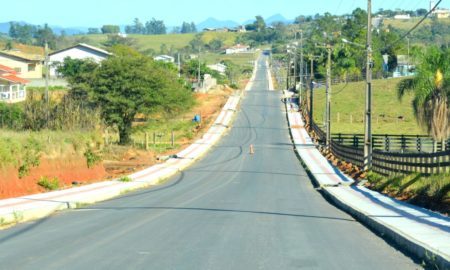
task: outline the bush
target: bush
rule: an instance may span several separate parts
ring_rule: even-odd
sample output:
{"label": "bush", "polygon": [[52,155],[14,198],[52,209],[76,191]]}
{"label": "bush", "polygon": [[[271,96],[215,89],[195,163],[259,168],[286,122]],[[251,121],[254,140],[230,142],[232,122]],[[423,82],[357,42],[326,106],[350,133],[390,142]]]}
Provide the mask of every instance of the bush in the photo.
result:
{"label": "bush", "polygon": [[127,176],[123,176],[118,179],[118,180],[122,182],[130,182],[133,180],[129,177]]}
{"label": "bush", "polygon": [[56,177],[49,179],[48,177],[44,176],[45,177],[41,177],[37,184],[42,187],[49,191],[55,190],[59,189],[60,183],[59,184],[59,179]]}
{"label": "bush", "polygon": [[101,161],[101,157],[95,153],[94,152],[91,148],[88,148],[84,154],[84,155],[86,159],[88,168],[92,168],[94,166],[99,162]]}

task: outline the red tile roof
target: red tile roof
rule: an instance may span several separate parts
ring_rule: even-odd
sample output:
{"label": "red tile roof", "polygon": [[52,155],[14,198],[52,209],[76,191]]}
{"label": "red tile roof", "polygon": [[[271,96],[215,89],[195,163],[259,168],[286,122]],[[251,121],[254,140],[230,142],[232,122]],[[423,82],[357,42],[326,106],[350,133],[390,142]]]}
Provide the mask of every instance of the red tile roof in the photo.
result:
{"label": "red tile roof", "polygon": [[7,66],[1,65],[0,63],[0,71],[4,71],[4,72],[12,74],[16,74],[16,71],[14,69]]}
{"label": "red tile roof", "polygon": [[27,80],[16,76],[13,74],[2,74],[4,75],[0,75],[0,79],[6,80],[10,82],[24,84],[31,82]]}

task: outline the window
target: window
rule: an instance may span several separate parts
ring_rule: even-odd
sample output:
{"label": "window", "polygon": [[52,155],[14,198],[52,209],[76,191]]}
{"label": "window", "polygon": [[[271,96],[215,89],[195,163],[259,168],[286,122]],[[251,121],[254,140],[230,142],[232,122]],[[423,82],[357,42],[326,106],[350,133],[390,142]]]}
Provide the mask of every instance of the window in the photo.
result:
{"label": "window", "polygon": [[14,69],[17,73],[21,73],[21,68],[19,67],[15,67]]}
{"label": "window", "polygon": [[36,70],[36,64],[28,64],[28,72],[31,72]]}

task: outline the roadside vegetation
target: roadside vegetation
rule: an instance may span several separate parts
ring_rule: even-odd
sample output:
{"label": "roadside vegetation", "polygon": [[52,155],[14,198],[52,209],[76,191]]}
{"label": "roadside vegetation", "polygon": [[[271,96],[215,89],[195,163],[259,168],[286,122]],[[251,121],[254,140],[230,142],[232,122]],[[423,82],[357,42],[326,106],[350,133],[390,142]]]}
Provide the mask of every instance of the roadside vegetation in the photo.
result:
{"label": "roadside vegetation", "polygon": [[[396,85],[402,81],[402,79],[388,79],[374,80],[372,85],[373,91],[373,120],[372,122],[373,134],[403,134],[407,135],[426,134],[426,130],[421,129],[414,115],[414,111],[412,107],[412,102],[413,98],[412,94],[408,93],[400,100],[398,98]],[[331,116],[332,126],[332,133],[360,134],[364,133],[364,108],[366,86],[365,82],[351,82],[332,85],[332,112]],[[325,88],[321,87],[314,91],[314,121],[322,126],[325,120]]]}
{"label": "roadside vegetation", "polygon": [[450,174],[443,174],[427,176],[428,175],[419,174],[401,175],[386,177],[373,173],[368,173],[367,178],[368,182],[367,186],[372,189],[389,195],[398,199],[405,201],[449,215],[450,213]]}

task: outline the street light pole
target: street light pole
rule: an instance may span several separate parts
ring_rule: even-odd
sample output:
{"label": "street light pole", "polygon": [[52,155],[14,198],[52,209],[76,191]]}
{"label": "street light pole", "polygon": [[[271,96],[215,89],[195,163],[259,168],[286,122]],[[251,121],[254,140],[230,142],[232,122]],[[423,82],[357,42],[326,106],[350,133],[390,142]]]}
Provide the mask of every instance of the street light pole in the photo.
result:
{"label": "street light pole", "polygon": [[367,10],[368,16],[367,39],[366,47],[367,51],[366,76],[366,89],[365,112],[365,123],[364,146],[364,171],[370,170],[372,166],[372,129],[371,125],[372,103],[372,47],[372,26],[371,17],[372,19],[371,11],[372,7],[371,0],[368,0],[368,6]]}

